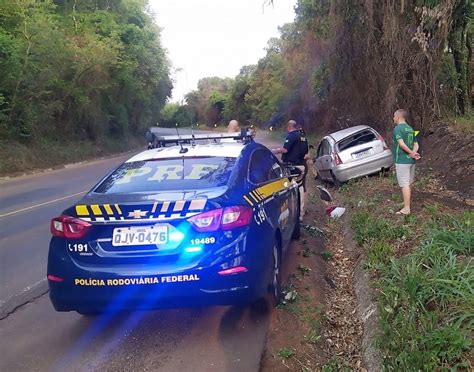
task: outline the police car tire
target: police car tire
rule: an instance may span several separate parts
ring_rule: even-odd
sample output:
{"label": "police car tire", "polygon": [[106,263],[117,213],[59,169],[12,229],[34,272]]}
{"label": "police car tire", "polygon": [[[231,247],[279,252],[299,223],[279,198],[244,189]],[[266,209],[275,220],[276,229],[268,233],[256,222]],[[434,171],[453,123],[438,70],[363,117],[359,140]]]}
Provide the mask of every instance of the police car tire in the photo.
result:
{"label": "police car tire", "polygon": [[291,237],[292,240],[298,240],[300,237],[301,233],[300,229],[301,231],[300,213],[301,213],[300,208],[300,199],[299,199],[301,196],[298,197],[298,212],[296,218],[295,226]]}
{"label": "police car tire", "polygon": [[[281,282],[281,267],[282,267],[281,263],[282,257],[281,250],[278,243],[277,239],[275,237],[272,249],[272,273],[270,297],[270,301],[273,306],[277,306],[280,302],[282,293]],[[277,258],[277,262],[275,265],[275,256]],[[279,270],[277,274],[275,274],[275,270]]]}
{"label": "police car tire", "polygon": [[264,298],[259,298],[254,302],[250,304],[250,310],[256,315],[265,314],[270,310],[271,310],[269,302]]}
{"label": "police car tire", "polygon": [[298,215],[295,225],[291,238],[293,240],[297,240],[300,238],[301,232],[301,225],[300,220]]}

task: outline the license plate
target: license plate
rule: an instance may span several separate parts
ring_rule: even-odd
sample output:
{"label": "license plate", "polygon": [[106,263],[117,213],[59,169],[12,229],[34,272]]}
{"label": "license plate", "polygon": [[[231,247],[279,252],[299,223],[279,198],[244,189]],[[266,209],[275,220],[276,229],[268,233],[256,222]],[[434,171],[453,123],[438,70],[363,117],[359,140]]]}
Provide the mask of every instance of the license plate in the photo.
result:
{"label": "license plate", "polygon": [[356,159],[358,159],[370,154],[371,153],[370,150],[367,150],[365,151],[353,154],[353,157]]}
{"label": "license plate", "polygon": [[163,225],[154,225],[156,226],[135,227],[119,228],[115,228],[113,232],[112,245],[115,246],[124,246],[147,245],[162,245],[168,243],[168,227]]}

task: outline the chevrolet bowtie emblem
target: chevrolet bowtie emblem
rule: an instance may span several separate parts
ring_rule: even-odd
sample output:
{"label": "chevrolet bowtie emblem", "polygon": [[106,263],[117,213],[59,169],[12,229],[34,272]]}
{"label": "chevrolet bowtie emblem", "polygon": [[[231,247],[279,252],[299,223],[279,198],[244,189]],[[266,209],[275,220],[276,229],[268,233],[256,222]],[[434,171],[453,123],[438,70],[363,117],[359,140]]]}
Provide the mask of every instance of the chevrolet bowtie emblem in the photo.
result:
{"label": "chevrolet bowtie emblem", "polygon": [[134,217],[132,218],[138,219],[146,216],[147,212],[148,211],[134,210],[133,212],[129,212],[128,217]]}

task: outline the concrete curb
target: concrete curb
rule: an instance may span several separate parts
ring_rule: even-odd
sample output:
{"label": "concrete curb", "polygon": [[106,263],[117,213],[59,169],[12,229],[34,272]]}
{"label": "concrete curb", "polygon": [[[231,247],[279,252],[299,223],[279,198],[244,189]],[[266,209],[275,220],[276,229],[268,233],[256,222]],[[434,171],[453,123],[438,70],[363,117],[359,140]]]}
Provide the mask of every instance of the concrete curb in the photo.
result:
{"label": "concrete curb", "polygon": [[357,313],[363,324],[362,346],[363,358],[363,363],[368,371],[382,371],[382,360],[379,351],[373,343],[379,335],[379,314],[377,305],[374,299],[373,291],[370,285],[370,278],[368,273],[364,270],[365,262],[364,257],[358,261],[353,274],[354,282],[354,286],[357,302]]}
{"label": "concrete curb", "polygon": [[378,372],[382,370],[382,360],[379,349],[376,347],[375,342],[380,333],[379,322],[379,314],[376,300],[376,296],[370,282],[370,274],[364,269],[365,265],[365,257],[362,248],[357,245],[354,239],[353,231],[350,227],[350,216],[347,214],[342,217],[343,225],[343,230],[346,237],[346,244],[350,245],[349,249],[356,253],[357,261],[352,274],[353,284],[357,302],[356,309],[357,315],[361,322],[363,327],[362,342],[361,348],[363,365],[368,372]]}

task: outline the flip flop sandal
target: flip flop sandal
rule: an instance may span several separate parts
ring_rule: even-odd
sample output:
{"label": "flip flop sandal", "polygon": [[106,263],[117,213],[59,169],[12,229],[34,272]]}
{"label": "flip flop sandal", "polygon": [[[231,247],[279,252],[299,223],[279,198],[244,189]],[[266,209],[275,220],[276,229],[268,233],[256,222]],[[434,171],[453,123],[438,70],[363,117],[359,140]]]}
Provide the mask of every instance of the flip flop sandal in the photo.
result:
{"label": "flip flop sandal", "polygon": [[394,214],[398,215],[402,215],[406,216],[410,215],[410,213],[400,212],[402,211],[398,211]]}

